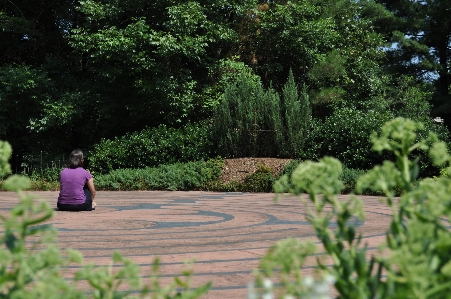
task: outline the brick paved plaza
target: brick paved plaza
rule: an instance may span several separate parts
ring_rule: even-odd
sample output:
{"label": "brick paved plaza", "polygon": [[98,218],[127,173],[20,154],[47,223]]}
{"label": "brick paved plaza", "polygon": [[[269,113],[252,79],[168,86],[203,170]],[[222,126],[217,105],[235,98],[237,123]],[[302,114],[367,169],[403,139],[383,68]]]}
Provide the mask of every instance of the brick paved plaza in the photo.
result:
{"label": "brick paved plaza", "polygon": [[[185,260],[195,259],[193,286],[209,281],[213,281],[213,287],[203,298],[207,299],[226,298],[246,298],[247,284],[253,280],[252,271],[258,266],[259,260],[271,245],[278,240],[289,237],[316,241],[311,225],[304,220],[305,209],[302,203],[296,197],[284,198],[278,203],[274,203],[274,194],[153,191],[127,192],[100,192],[96,195],[97,209],[91,212],[55,212],[55,216],[50,222],[58,231],[58,240],[62,249],[69,247],[81,251],[87,263],[94,262],[99,265],[109,265],[113,251],[117,250],[141,266],[142,276],[146,279],[150,273],[150,266],[156,256],[161,258],[162,266],[161,270],[162,282],[180,274]],[[384,232],[390,220],[390,210],[379,202],[377,197],[363,196],[366,218],[364,222],[355,220],[364,236],[364,242],[369,244],[370,251],[377,250],[377,244],[384,240]],[[1,212],[7,211],[17,203],[18,197],[15,193],[0,192]],[[57,192],[33,192],[56,208]]]}

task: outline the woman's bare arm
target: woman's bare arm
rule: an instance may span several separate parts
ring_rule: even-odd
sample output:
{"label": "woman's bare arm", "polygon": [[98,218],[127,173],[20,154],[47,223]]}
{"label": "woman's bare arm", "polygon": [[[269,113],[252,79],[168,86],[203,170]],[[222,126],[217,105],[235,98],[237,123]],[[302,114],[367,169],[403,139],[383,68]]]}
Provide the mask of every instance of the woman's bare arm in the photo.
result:
{"label": "woman's bare arm", "polygon": [[92,200],[94,200],[96,193],[94,185],[94,179],[92,178],[88,180],[87,183],[88,188],[91,194]]}

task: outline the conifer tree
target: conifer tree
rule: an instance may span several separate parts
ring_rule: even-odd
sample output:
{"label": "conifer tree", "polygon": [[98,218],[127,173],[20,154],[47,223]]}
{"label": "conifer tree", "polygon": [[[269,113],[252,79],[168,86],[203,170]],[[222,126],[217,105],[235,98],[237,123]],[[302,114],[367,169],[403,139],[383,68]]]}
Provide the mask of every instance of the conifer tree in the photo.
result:
{"label": "conifer tree", "polygon": [[305,139],[311,116],[310,104],[305,90],[300,94],[294,80],[292,72],[283,90],[283,102],[278,92],[270,86],[266,91],[261,82],[243,74],[236,81],[226,87],[223,99],[215,113],[213,128],[213,137],[218,149],[218,154],[224,157],[298,157]]}
{"label": "conifer tree", "polygon": [[285,145],[282,154],[285,156],[297,156],[302,147],[307,136],[307,129],[308,129],[311,117],[311,109],[308,96],[305,89],[305,87],[299,95],[292,71],[290,70],[288,79],[283,89],[284,127],[285,125]]}

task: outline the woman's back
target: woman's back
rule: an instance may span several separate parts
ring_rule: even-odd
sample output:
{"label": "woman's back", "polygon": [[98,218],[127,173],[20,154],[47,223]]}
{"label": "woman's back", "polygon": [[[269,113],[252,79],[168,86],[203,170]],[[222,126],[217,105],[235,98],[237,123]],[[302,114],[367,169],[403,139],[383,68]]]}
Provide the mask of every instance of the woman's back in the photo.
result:
{"label": "woman's back", "polygon": [[81,167],[75,168],[66,168],[61,172],[60,177],[60,182],[61,186],[59,195],[58,202],[62,204],[69,204],[73,205],[82,204],[86,201],[86,197],[84,192],[84,188],[88,180],[92,179],[92,175],[88,171]]}

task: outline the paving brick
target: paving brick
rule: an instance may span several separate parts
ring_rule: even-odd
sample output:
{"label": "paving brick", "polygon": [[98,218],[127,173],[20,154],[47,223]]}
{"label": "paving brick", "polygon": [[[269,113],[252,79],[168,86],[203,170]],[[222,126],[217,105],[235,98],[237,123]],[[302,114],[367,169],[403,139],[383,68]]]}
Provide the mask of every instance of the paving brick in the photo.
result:
{"label": "paving brick", "polygon": [[[306,209],[303,203],[296,197],[283,198],[279,203],[274,203],[274,194],[262,193],[232,193],[157,191],[115,192],[98,191],[96,196],[97,208],[91,212],[55,212],[54,218],[49,221],[58,231],[58,241],[61,248],[73,248],[81,251],[85,258],[85,262],[108,266],[112,253],[117,250],[141,266],[143,279],[148,279],[151,265],[155,257],[160,257],[162,281],[169,282],[172,277],[180,274],[185,260],[195,260],[193,285],[197,286],[208,281],[213,281],[213,287],[203,299],[230,298],[246,298],[247,284],[253,280],[252,272],[258,265],[260,259],[271,245],[278,240],[290,237],[317,242],[312,226],[305,220]],[[366,221],[354,220],[372,252],[376,252],[378,244],[384,240],[384,233],[389,223],[391,211],[380,203],[378,197],[364,196],[363,200],[366,213]],[[17,194],[6,192],[0,192],[0,213],[4,214],[18,202]],[[57,192],[32,192],[56,208]],[[305,271],[311,273],[313,260],[307,264]],[[73,267],[68,273],[75,271],[78,267]],[[340,196],[343,200],[347,196]]]}

